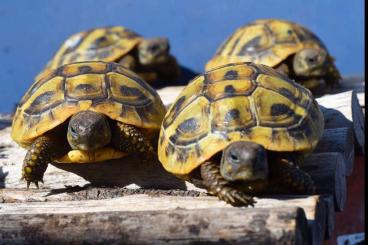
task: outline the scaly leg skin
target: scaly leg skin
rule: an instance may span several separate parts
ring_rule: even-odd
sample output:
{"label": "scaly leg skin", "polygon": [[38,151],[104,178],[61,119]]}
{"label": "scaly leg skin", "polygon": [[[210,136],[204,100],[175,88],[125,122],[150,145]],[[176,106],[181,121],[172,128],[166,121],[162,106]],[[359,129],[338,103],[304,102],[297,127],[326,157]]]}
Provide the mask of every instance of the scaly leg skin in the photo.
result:
{"label": "scaly leg skin", "polygon": [[218,164],[209,161],[203,163],[200,168],[201,176],[203,180],[203,184],[207,187],[207,189],[210,194],[217,195],[219,199],[224,201],[234,206],[245,206],[254,205],[255,201],[252,197],[247,195],[243,192],[236,189],[230,186],[228,181],[227,181],[221,176]]}
{"label": "scaly leg skin", "polygon": [[119,122],[116,125],[112,140],[114,147],[119,150],[128,153],[140,153],[143,158],[143,161],[151,161],[156,155],[151,143],[147,138],[141,131],[141,130],[134,126]]}
{"label": "scaly leg skin", "polygon": [[315,187],[314,182],[309,174],[300,169],[290,158],[284,157],[276,157],[270,166],[272,166],[271,170],[272,174],[278,183],[282,185],[288,189],[300,194],[315,194]]}
{"label": "scaly leg skin", "polygon": [[43,175],[47,168],[48,163],[52,162],[53,157],[57,155],[57,151],[61,149],[55,145],[55,141],[51,138],[47,136],[41,136],[33,142],[25,156],[22,171],[22,179],[26,180],[28,189],[31,183],[35,183],[36,187],[39,188],[38,182],[43,182]]}

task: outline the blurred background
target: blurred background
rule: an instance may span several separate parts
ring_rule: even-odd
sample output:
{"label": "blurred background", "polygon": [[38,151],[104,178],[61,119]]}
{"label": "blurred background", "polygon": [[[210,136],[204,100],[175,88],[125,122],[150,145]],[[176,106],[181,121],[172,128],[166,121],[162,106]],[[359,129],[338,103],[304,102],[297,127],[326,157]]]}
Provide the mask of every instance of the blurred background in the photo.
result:
{"label": "blurred background", "polygon": [[345,1],[341,0],[277,0],[228,0],[224,1],[202,0],[188,0],[184,1],[170,0],[65,0],[61,1],[53,0],[0,0],[0,28],[1,32],[0,45],[0,113],[8,113],[14,110],[14,106],[30,85],[35,77],[60,46],[64,40],[74,33],[94,27],[110,25],[121,25],[129,28],[145,37],[165,36],[169,38],[172,54],[176,56],[180,64],[194,72],[202,72],[205,64],[212,56],[222,41],[240,26],[259,18],[280,18],[293,21],[305,26],[315,33],[325,44],[336,59],[336,64],[343,76],[364,76],[364,0]]}

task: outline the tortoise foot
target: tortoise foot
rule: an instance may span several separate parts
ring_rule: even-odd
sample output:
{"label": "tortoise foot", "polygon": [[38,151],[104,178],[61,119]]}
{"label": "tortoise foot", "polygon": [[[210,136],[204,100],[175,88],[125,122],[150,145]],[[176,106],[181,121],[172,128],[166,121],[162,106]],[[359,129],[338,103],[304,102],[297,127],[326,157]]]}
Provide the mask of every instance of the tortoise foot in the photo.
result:
{"label": "tortoise foot", "polygon": [[233,206],[254,206],[254,205],[256,202],[253,197],[247,195],[242,192],[232,188],[228,187],[223,187],[217,194],[219,199],[224,201],[232,205]]}

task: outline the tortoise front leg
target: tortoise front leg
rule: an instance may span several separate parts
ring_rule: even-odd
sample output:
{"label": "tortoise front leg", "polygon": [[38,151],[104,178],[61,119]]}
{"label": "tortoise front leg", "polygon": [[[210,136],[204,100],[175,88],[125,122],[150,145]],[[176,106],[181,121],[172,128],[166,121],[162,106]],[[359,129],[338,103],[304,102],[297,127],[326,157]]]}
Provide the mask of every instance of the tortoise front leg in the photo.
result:
{"label": "tortoise front leg", "polygon": [[35,184],[39,189],[38,182],[43,182],[43,176],[47,168],[48,163],[51,163],[53,158],[64,153],[63,148],[57,145],[55,139],[48,136],[41,136],[35,140],[30,147],[25,156],[22,169],[22,179],[25,179],[27,182],[27,189],[33,181]]}
{"label": "tortoise front leg", "polygon": [[315,187],[314,182],[309,174],[300,169],[295,162],[291,157],[283,156],[278,156],[273,159],[271,166],[271,173],[276,182],[280,184],[289,190],[301,194],[315,194]]}
{"label": "tortoise front leg", "polygon": [[140,153],[144,160],[151,160],[155,156],[155,152],[153,147],[150,141],[144,134],[140,129],[134,126],[120,122],[116,123],[115,131],[112,137],[112,143],[115,148],[121,151],[128,153]]}
{"label": "tortoise front leg", "polygon": [[218,196],[219,199],[224,201],[234,206],[245,206],[252,205],[256,202],[252,197],[247,195],[243,192],[236,189],[230,186],[228,181],[227,181],[221,176],[219,166],[215,163],[210,161],[206,161],[201,165],[200,170],[201,176],[203,180],[203,184],[206,186],[209,193]]}

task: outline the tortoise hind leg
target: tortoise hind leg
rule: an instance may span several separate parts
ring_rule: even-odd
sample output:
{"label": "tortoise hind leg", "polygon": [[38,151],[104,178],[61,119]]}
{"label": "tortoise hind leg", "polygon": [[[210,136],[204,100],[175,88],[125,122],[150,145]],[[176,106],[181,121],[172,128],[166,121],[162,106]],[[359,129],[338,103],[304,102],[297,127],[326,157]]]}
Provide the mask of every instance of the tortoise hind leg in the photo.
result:
{"label": "tortoise hind leg", "polygon": [[116,124],[115,131],[112,138],[112,144],[119,150],[128,153],[138,153],[142,154],[144,160],[152,160],[155,155],[154,149],[150,141],[139,128],[125,123],[117,122]]}
{"label": "tortoise hind leg", "polygon": [[273,157],[272,163],[270,164],[271,168],[271,172],[275,181],[288,189],[286,190],[291,190],[296,193],[303,194],[315,194],[315,187],[314,182],[309,174],[300,169],[296,164],[296,160],[289,156],[278,155]]}
{"label": "tortoise hind leg", "polygon": [[59,141],[57,141],[51,137],[47,136],[41,136],[35,140],[30,147],[25,156],[22,169],[22,179],[26,180],[28,189],[31,183],[35,183],[35,184],[38,189],[38,182],[43,182],[43,176],[47,168],[48,163],[51,163],[53,158],[56,156],[64,154],[66,152],[63,147],[59,147],[61,146],[55,143]]}
{"label": "tortoise hind leg", "polygon": [[218,165],[212,162],[208,161],[202,164],[200,168],[201,176],[203,180],[203,184],[207,187],[208,192],[214,195],[218,196],[219,199],[224,201],[234,206],[244,206],[253,205],[255,202],[252,197],[247,195],[243,192],[229,186],[229,182],[224,179],[221,175]]}

